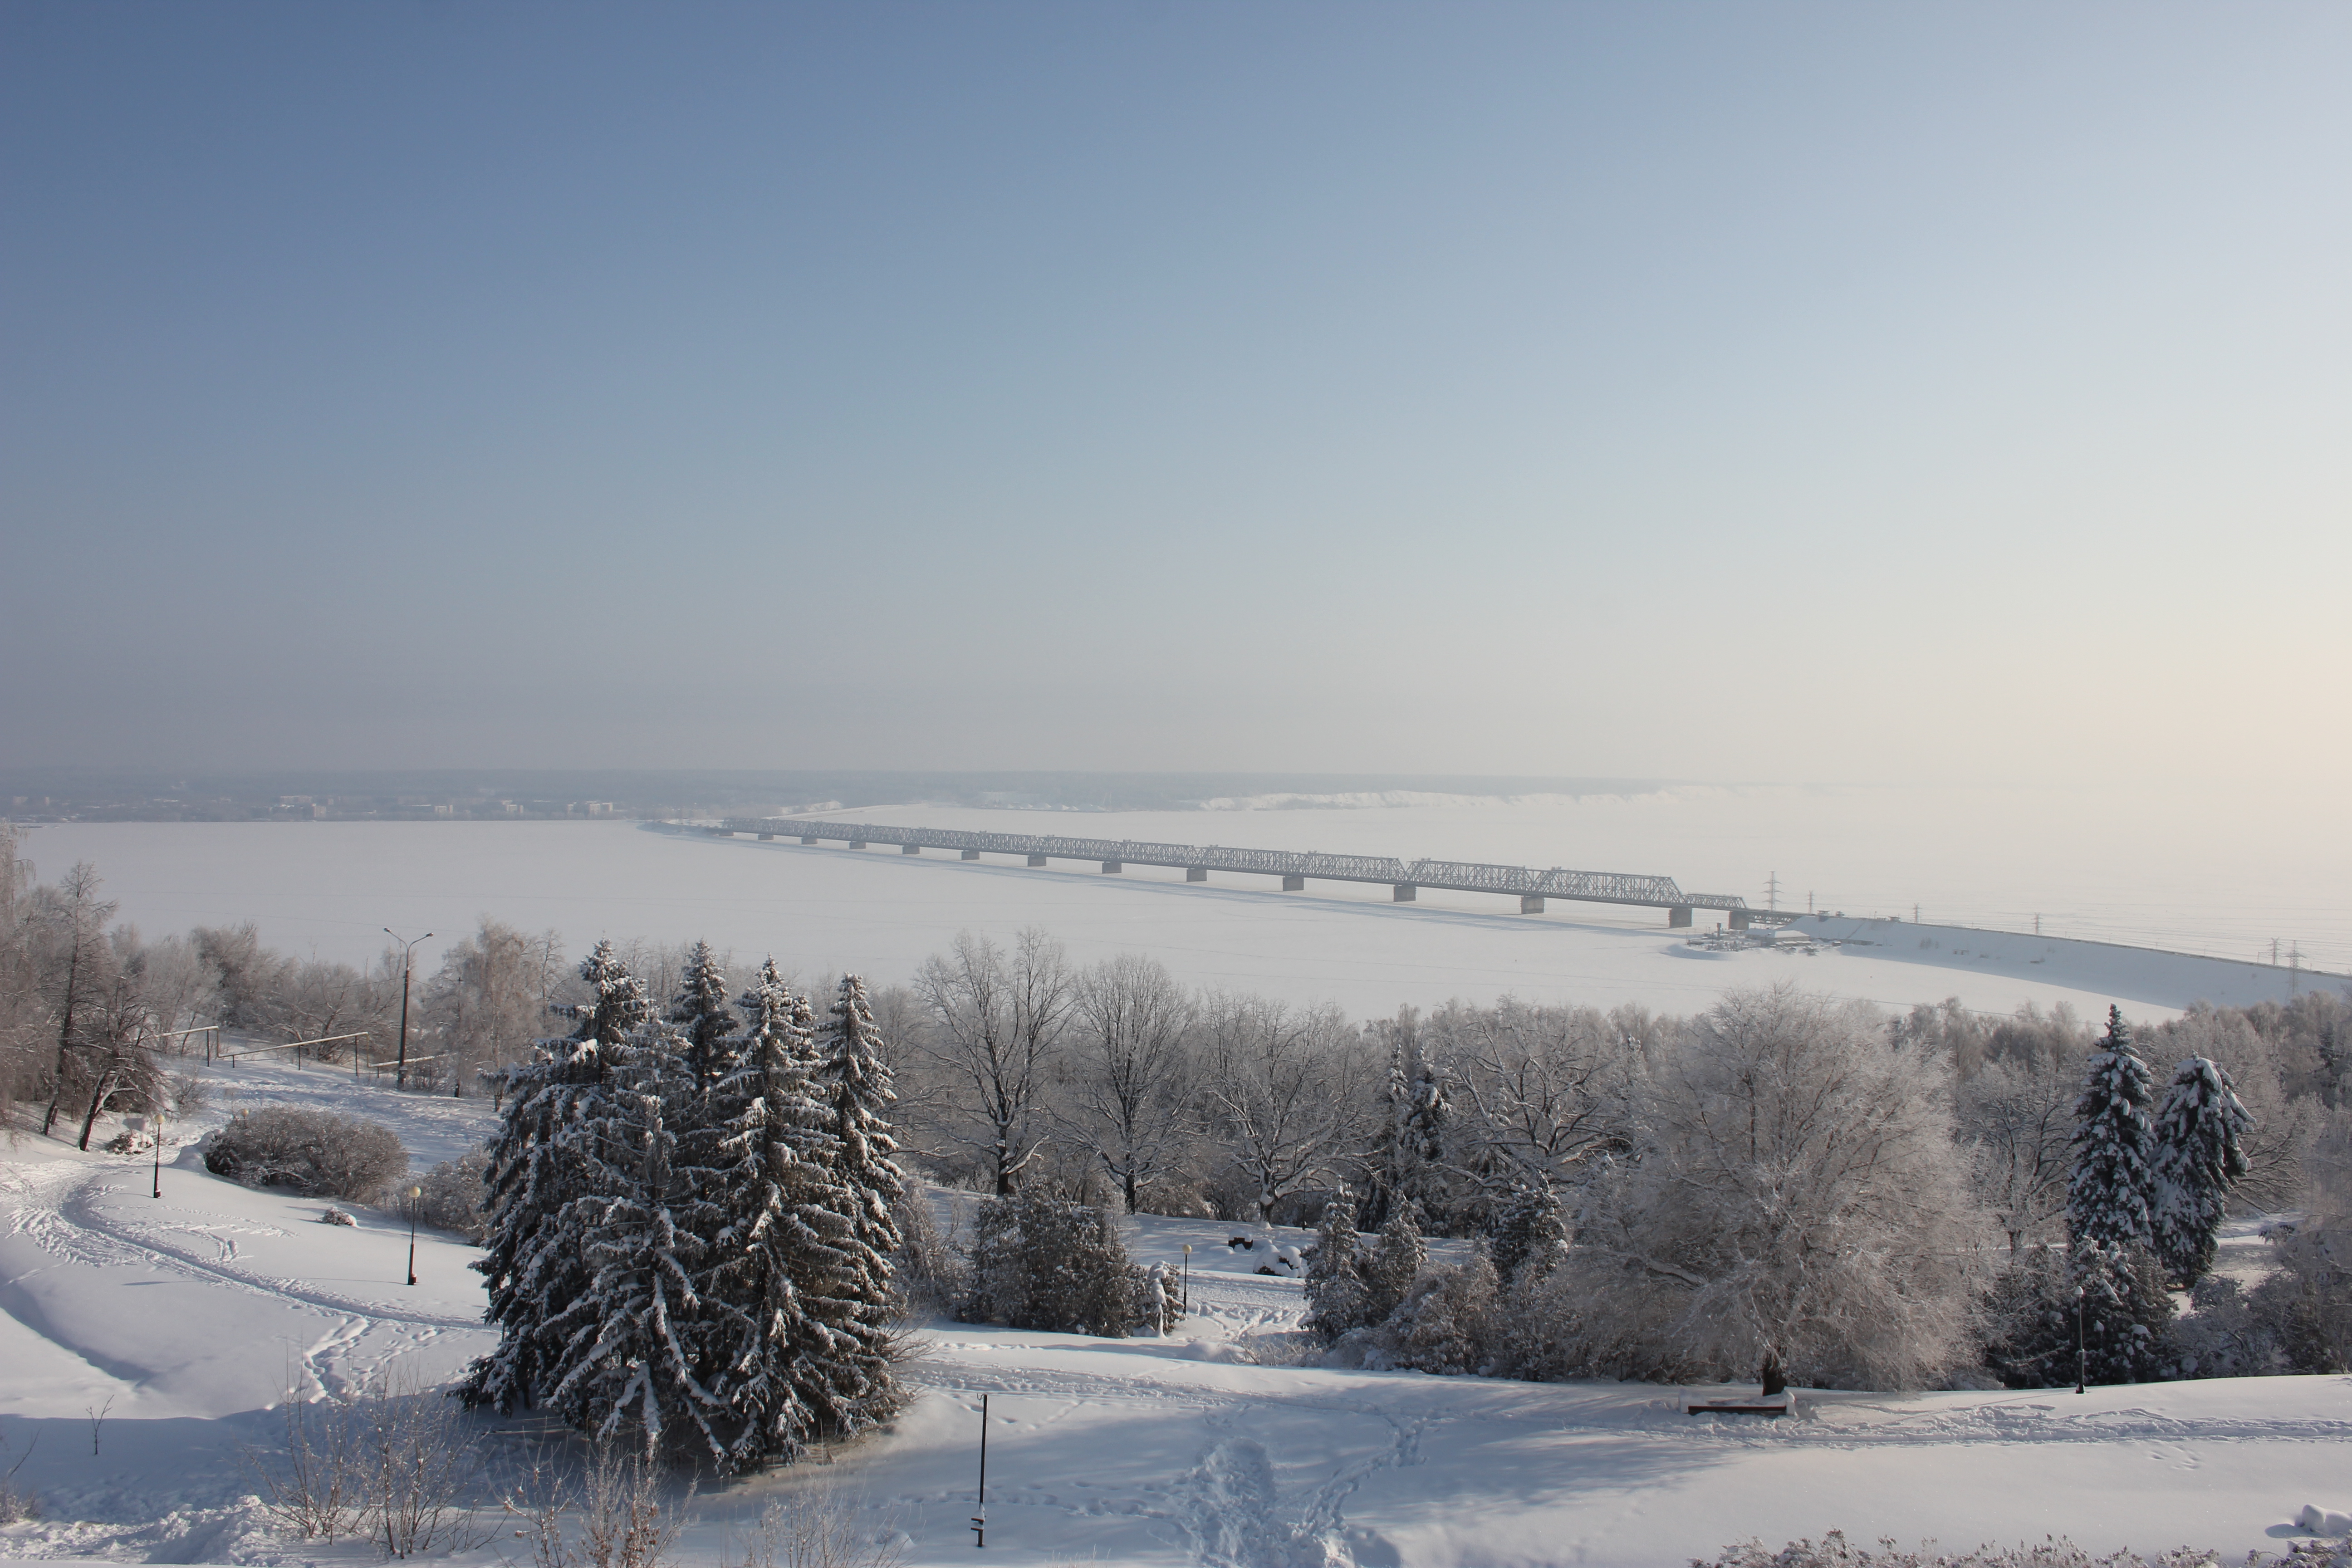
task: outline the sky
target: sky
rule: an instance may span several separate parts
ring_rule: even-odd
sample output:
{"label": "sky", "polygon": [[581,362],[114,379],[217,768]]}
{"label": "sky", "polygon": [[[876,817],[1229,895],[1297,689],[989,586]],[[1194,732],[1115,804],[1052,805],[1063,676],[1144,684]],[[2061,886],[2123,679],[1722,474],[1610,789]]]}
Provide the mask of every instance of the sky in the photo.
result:
{"label": "sky", "polygon": [[0,20],[0,762],[19,765],[1317,769],[1848,782],[2116,775],[2340,780],[2352,762],[2345,584],[2352,581],[2352,10],[2340,5],[137,5],[6,2]]}

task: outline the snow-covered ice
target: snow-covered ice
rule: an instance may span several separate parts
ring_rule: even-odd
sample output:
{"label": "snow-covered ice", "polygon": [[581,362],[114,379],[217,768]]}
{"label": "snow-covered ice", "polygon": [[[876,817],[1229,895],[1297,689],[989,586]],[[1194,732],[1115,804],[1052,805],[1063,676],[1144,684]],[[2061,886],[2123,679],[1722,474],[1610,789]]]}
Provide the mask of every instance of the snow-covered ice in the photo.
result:
{"label": "snow-covered ice", "polygon": [[[1283,895],[1255,877],[1186,885],[1179,872],[1133,868],[1116,877],[1058,861],[1048,868],[663,834],[620,823],[66,824],[39,826],[26,842],[46,878],[80,858],[96,862],[122,913],[150,934],[251,919],[274,946],[355,963],[375,956],[385,927],[437,933],[418,953],[425,965],[482,915],[560,932],[574,956],[600,938],[706,939],[746,963],[772,954],[805,980],[849,968],[892,984],[966,928],[1004,938],[1032,923],[1056,933],[1081,962],[1129,950],[1151,952],[1186,983],[1339,1005],[1360,1017],[1511,992],[1530,1000],[1696,1012],[1727,988],[1782,978],[1899,1008],[1950,997],[1991,1012],[2066,1001],[2094,1018],[2113,1000],[2156,1017],[2201,997],[2223,1004],[2286,997],[2295,979],[2255,961],[2244,893],[2200,861],[2193,877],[2127,857],[2111,831],[2093,853],[2059,832],[2092,833],[2079,811],[1996,855],[1898,832],[1900,814],[1958,808],[1937,796],[1671,792],[1655,796],[1297,810],[1082,815],[908,806],[866,811],[869,820],[1096,835],[1667,872],[1687,888],[1760,895],[1753,883],[1777,847],[1802,852],[1855,878],[1879,851],[1888,878],[1963,889],[1915,929],[1859,917],[1897,911],[1822,891],[1819,901],[1855,917],[1831,931],[1873,945],[1706,954],[1665,928],[1663,912],[1555,902],[1544,916],[1521,916],[1508,899],[1433,892],[1397,906],[1385,889],[1324,883]],[[2342,910],[2312,902],[2343,846],[2293,858],[2263,838],[2253,879],[2311,953],[2352,949]],[[2099,919],[2051,910],[2042,941],[1937,923],[1966,916],[2030,933],[2036,891],[2070,879],[2075,900],[2098,900]],[[2059,940],[2061,935],[2160,941],[2223,953],[2227,964]],[[1769,811],[1796,814],[1775,838]]]}

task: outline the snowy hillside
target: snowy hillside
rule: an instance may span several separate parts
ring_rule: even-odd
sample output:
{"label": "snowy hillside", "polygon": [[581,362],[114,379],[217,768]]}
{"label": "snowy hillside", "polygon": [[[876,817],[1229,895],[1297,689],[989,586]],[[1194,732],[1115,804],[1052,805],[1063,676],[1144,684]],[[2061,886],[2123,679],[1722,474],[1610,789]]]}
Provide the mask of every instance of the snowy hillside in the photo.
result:
{"label": "snowy hillside", "polygon": [[[1750,1534],[1776,1542],[1832,1530],[1958,1543],[2064,1533],[2082,1544],[2280,1549],[2299,1508],[2351,1504],[2352,1378],[2274,1378],[2037,1393],[1803,1394],[1798,1419],[1769,1424],[1683,1415],[1679,1390],[1636,1384],[1538,1384],[1298,1367],[1299,1284],[1254,1273],[1266,1248],[1230,1249],[1228,1226],[1147,1217],[1129,1226],[1139,1261],[1190,1262],[1193,1314],[1167,1338],[1114,1341],[940,1322],[923,1331],[917,1405],[888,1430],[814,1465],[704,1491],[685,1543],[689,1562],[714,1564],[772,1496],[814,1485],[844,1486],[870,1516],[905,1532],[914,1563],[970,1563],[980,1395],[990,1394],[990,1560],[1216,1564],[1678,1564]],[[45,1517],[0,1531],[0,1553],[177,1562],[368,1561],[366,1547],[293,1546],[268,1533],[240,1447],[276,1441],[275,1404],[292,1368],[311,1386],[348,1387],[395,1363],[439,1379],[489,1345],[470,1247],[427,1231],[417,1238],[417,1286],[406,1286],[407,1231],[365,1210],[352,1228],[319,1224],[320,1204],[239,1187],[206,1173],[190,1150],[165,1163],[157,1200],[149,1163],[26,1138],[0,1151],[5,1212],[0,1268],[0,1429]],[[483,1103],[402,1097],[325,1072],[250,1065],[225,1070],[211,1121],[242,1103],[321,1103],[393,1123],[422,1166],[457,1152],[489,1126]]]}

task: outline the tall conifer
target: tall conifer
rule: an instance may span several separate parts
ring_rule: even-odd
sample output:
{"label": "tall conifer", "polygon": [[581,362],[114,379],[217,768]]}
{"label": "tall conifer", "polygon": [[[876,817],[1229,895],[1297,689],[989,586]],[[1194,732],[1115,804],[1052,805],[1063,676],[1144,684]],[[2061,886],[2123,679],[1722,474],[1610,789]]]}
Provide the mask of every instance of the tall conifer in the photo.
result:
{"label": "tall conifer", "polygon": [[2145,1063],[2135,1051],[2131,1031],[2117,1007],[2111,1006],[2106,1035],[2086,1061],[2084,1087],[2074,1107],[2074,1161],[2068,1193],[2067,1219],[2070,1240],[2077,1246],[2094,1243],[2106,1247],[2146,1247],[2152,1240],[2149,1204],[2153,1184],[2150,1078]]}
{"label": "tall conifer", "polygon": [[2192,1287],[2210,1269],[2230,1187],[2250,1173],[2241,1141],[2253,1124],[2224,1069],[2208,1058],[2189,1058],[2178,1064],[2154,1125],[2154,1204],[2151,1216],[2154,1247],[2169,1280],[2181,1289]]}

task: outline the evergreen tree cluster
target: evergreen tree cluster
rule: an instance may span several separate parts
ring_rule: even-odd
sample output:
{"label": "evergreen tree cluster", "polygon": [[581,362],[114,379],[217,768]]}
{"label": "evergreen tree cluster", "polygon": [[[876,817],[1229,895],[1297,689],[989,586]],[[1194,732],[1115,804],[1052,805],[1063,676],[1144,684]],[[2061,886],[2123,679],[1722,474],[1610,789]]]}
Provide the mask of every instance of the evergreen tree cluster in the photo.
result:
{"label": "evergreen tree cluster", "polygon": [[888,1118],[894,1091],[861,980],[846,976],[823,1028],[770,960],[730,1008],[719,959],[698,943],[666,1013],[605,942],[580,965],[588,999],[566,1010],[577,1026],[506,1074],[505,1113],[485,1173],[489,1320],[502,1330],[499,1347],[473,1365],[462,1393],[471,1405],[551,1409],[577,1429],[729,1471],[794,1456],[810,1439],[849,1434],[886,1417],[904,1401],[892,1370],[891,1324],[900,1310],[888,1258],[898,1243],[890,1211],[903,1193]]}
{"label": "evergreen tree cluster", "polygon": [[2210,1269],[2230,1187],[2249,1173],[2241,1141],[2252,1125],[2225,1071],[2210,1059],[2194,1056],[2179,1063],[2160,1105],[2154,1100],[2151,1075],[2118,1008],[2111,1007],[2105,1035],[2087,1060],[2083,1091],[2075,1103],[2066,1216],[2070,1247],[2063,1271],[2046,1248],[2036,1248],[2003,1280],[1992,1313],[2004,1327],[1987,1359],[2018,1385],[2145,1381],[2170,1374],[2175,1348],[2168,1341],[2174,1312],[2167,1287],[2192,1290]]}

